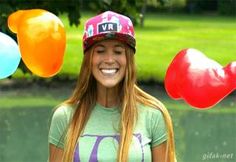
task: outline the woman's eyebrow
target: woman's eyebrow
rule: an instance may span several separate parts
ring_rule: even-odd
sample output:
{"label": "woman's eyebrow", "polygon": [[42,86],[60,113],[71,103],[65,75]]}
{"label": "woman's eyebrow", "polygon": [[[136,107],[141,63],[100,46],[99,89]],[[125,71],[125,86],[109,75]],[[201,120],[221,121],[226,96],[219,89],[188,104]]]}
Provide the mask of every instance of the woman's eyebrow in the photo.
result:
{"label": "woman's eyebrow", "polygon": [[120,47],[124,48],[126,47],[122,44],[115,44],[114,47]]}
{"label": "woman's eyebrow", "polygon": [[106,47],[102,44],[97,44],[96,43],[95,48],[98,47]]}

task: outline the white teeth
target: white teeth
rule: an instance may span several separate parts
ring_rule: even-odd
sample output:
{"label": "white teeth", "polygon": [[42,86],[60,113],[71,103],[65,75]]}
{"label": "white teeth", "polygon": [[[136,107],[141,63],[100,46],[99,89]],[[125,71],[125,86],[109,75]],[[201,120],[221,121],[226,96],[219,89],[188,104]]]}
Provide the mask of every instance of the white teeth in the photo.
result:
{"label": "white teeth", "polygon": [[104,74],[111,75],[116,73],[117,71],[117,69],[101,69],[102,73]]}

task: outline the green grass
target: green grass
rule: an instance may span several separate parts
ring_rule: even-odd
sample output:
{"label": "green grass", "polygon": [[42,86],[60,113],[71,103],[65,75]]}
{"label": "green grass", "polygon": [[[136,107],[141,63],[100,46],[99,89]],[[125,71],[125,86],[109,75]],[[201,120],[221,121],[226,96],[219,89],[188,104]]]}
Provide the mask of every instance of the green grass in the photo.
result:
{"label": "green grass", "polygon": [[[8,90],[4,90],[0,91],[0,109],[8,109],[20,107],[29,108],[45,107],[46,108],[53,108],[68,98],[71,94],[73,90],[74,86],[64,84],[56,87],[52,88],[36,85],[30,85],[25,88],[17,88]],[[182,100],[174,100],[170,98],[162,88],[153,86],[149,86],[141,85],[142,89],[154,96],[164,103],[165,106],[170,110],[190,111],[197,112],[206,112],[213,113],[217,112],[228,113],[236,113],[235,105],[236,97],[235,95],[230,95],[216,105],[207,109],[197,109],[192,107],[186,103]]]}
{"label": "green grass", "polygon": [[[185,48],[195,48],[201,51],[210,58],[215,60],[224,66],[228,63],[236,60],[236,18],[234,17],[204,16],[171,14],[161,14],[158,13],[154,14],[147,14],[145,21],[145,28],[138,26],[135,27],[137,43],[137,49],[136,58],[138,74],[138,79],[146,81],[152,79],[159,82],[163,81],[168,66],[176,54],[181,50]],[[82,49],[82,39],[84,22],[90,17],[95,14],[89,13],[82,13],[81,23],[78,27],[70,26],[66,15],[59,16],[64,23],[67,36],[67,44],[64,58],[64,62],[61,70],[57,75],[60,77],[66,76],[73,79],[78,75],[79,70],[83,56]],[[19,70],[12,76],[17,77],[23,77]]]}
{"label": "green grass", "polygon": [[23,108],[29,108],[40,107],[53,108],[62,102],[62,101],[67,99],[72,91],[72,89],[67,86],[66,85],[55,88],[50,88],[42,86],[34,85],[35,86],[30,85],[24,88],[17,88],[6,90],[0,90],[0,109],[5,109],[18,108],[16,107]]}
{"label": "green grass", "polygon": [[226,18],[222,17],[211,17],[179,15],[156,15],[148,15],[145,23],[146,27],[144,29],[138,28],[136,29],[137,33],[137,55],[138,75],[139,79],[146,80],[152,78],[158,81],[163,81],[165,74],[167,68],[173,58],[181,49],[188,48],[195,48],[205,53],[208,57],[217,61],[223,65],[225,65],[231,61],[236,61],[236,29],[236,23],[235,19]]}
{"label": "green grass", "polygon": [[[145,21],[145,27],[135,26],[136,33],[137,45],[136,62],[137,60],[138,78],[140,80],[146,80],[153,79],[162,83],[167,68],[173,58],[181,49],[188,48],[195,48],[201,51],[210,58],[215,60],[224,66],[228,63],[236,60],[236,17],[203,16],[163,14],[147,14]],[[66,14],[60,17],[64,24],[67,36],[67,45],[65,54],[63,67],[58,75],[71,75],[72,79],[76,77],[78,73],[83,55],[82,50],[82,39],[84,22],[94,14],[91,13],[82,14],[81,23],[78,27],[70,26]]]}

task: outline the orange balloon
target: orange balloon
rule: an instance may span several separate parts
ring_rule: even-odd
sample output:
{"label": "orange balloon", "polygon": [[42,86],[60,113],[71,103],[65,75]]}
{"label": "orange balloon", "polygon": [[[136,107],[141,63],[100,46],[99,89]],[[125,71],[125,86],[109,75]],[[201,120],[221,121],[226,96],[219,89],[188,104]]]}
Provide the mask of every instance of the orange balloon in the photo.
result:
{"label": "orange balloon", "polygon": [[23,10],[19,10],[11,14],[8,18],[8,26],[10,30],[14,33],[17,33],[17,30],[20,18],[24,12]]}
{"label": "orange balloon", "polygon": [[23,61],[28,68],[35,74],[42,77],[50,77],[56,74],[60,69],[62,65],[66,43],[66,36],[63,24],[59,18],[53,14],[47,11],[40,9],[34,9],[30,10],[24,10],[18,11],[10,15],[8,19],[9,28],[14,32],[15,30],[17,33],[17,37],[19,46]]}

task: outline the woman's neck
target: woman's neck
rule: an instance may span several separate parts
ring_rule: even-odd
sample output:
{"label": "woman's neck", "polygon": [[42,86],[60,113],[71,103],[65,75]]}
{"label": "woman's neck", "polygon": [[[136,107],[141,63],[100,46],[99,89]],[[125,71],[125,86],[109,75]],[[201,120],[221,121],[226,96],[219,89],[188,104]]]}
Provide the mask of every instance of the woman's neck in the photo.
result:
{"label": "woman's neck", "polygon": [[113,107],[118,105],[119,101],[119,90],[118,86],[110,88],[105,87],[102,85],[98,83],[97,86],[97,102],[103,106],[106,107]]}

